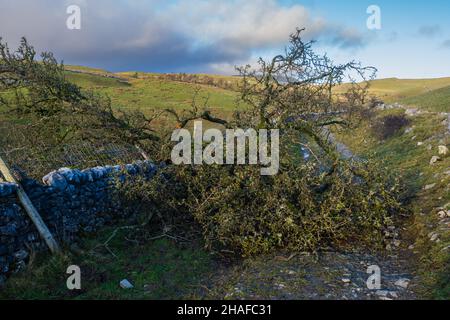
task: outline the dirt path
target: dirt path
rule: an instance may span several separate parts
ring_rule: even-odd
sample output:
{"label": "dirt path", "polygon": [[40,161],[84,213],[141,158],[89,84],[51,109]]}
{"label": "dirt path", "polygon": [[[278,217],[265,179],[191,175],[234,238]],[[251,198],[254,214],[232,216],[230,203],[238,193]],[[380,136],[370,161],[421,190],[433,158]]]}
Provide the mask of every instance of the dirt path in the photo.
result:
{"label": "dirt path", "polygon": [[[249,259],[230,269],[221,271],[211,282],[208,291],[207,296],[211,298],[224,299],[265,299],[312,300],[407,300],[417,298],[411,289],[415,287],[414,276],[407,258],[400,258],[396,251],[384,256],[379,255],[354,253],[323,252],[316,255],[304,253],[289,257],[266,256]],[[381,277],[381,285],[378,289],[368,287],[367,282],[373,271],[368,267],[379,268]]]}

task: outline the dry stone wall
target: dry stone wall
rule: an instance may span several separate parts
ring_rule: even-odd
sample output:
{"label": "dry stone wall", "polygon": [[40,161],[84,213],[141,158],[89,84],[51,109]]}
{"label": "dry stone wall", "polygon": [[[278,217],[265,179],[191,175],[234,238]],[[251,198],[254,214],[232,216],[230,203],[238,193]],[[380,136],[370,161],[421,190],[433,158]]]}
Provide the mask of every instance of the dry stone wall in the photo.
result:
{"label": "dry stone wall", "polygon": [[[152,178],[159,167],[148,161],[139,161],[132,164],[121,166],[110,166],[98,167],[82,170],[64,168],[51,172],[42,179],[42,183],[31,179],[24,179],[21,183],[34,205],[53,234],[61,243],[69,243],[84,234],[92,233],[113,220],[129,216],[132,212],[123,207],[116,191],[118,182],[139,177]],[[17,186],[12,183],[0,183],[0,285],[5,280],[7,275],[18,270],[24,266],[31,250],[39,251],[47,249],[36,229],[18,200],[16,192]]]}

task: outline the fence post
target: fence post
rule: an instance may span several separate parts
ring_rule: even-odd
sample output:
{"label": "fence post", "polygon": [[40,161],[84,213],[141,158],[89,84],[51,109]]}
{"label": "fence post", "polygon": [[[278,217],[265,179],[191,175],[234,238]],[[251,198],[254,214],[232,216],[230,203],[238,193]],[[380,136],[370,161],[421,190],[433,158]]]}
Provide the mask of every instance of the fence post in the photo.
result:
{"label": "fence post", "polygon": [[39,214],[21,185],[15,178],[1,157],[0,158],[0,171],[3,175],[6,181],[14,183],[18,185],[17,193],[20,201],[27,213],[30,218],[36,227],[40,235],[46,243],[52,253],[60,253],[60,249],[56,241]]}

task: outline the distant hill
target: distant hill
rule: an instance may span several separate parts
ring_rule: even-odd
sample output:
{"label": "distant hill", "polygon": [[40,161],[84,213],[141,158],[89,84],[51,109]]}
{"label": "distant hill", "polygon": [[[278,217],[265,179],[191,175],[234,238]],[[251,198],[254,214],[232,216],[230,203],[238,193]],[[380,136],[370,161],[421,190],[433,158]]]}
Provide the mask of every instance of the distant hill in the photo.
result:
{"label": "distant hill", "polygon": [[130,85],[125,81],[120,79],[107,77],[98,75],[83,73],[76,73],[68,71],[66,75],[66,78],[73,83],[85,88],[89,88],[93,89],[95,88],[116,87],[125,87]]}
{"label": "distant hill", "polygon": [[[114,102],[126,108],[140,108],[138,109],[167,107],[184,108],[189,107],[197,87],[201,88],[198,105],[209,97],[208,105],[214,109],[230,111],[234,106],[235,99],[238,95],[236,91],[239,78],[234,76],[211,75],[205,74],[165,74],[138,72],[133,71],[114,73],[102,69],[79,66],[65,66],[68,72],[67,77],[75,83],[86,88],[94,88],[108,94]],[[377,97],[387,103],[399,103],[432,111],[443,112],[450,112],[450,77],[445,78],[425,79],[401,79],[395,78],[379,79],[371,81],[370,94]],[[345,91],[348,85],[344,84],[336,88],[336,93]]]}
{"label": "distant hill", "polygon": [[82,87],[86,88],[109,87],[121,87],[129,85],[126,79],[122,78],[115,74],[102,69],[91,68],[87,67],[66,65],[65,70],[67,71],[66,75],[67,79],[76,84]]}
{"label": "distant hill", "polygon": [[408,98],[426,93],[438,89],[448,86],[450,86],[450,77],[445,78],[425,79],[406,79],[390,78],[371,81],[371,92],[377,94],[382,99],[392,102],[396,100]]}
{"label": "distant hill", "polygon": [[227,117],[237,107],[242,108],[242,105],[236,106],[238,94],[234,89],[237,82],[236,77],[218,76],[212,75],[164,74],[137,72],[136,71],[113,73],[105,70],[78,66],[65,66],[68,79],[84,88],[92,89],[99,93],[106,94],[111,98],[114,106],[124,109],[138,109],[144,112],[150,109],[172,108],[180,110],[190,108],[195,96],[197,105],[200,110],[205,104],[219,115]]}
{"label": "distant hill", "polygon": [[[371,81],[371,86],[369,90],[370,95],[375,96],[387,103],[392,103],[396,102],[421,108],[431,111],[450,111],[450,77],[445,78],[425,79],[402,79],[394,78],[380,79]],[[343,92],[348,86],[348,84],[343,84],[336,89],[336,93]]]}
{"label": "distant hill", "polygon": [[70,65],[64,65],[65,69],[69,71],[76,71],[92,73],[103,74],[112,74],[112,73],[103,69],[98,68],[94,68],[82,66]]}
{"label": "distant hill", "polygon": [[400,103],[425,109],[429,111],[442,112],[450,112],[450,86],[445,87],[430,91],[419,95],[406,98],[399,101]]}

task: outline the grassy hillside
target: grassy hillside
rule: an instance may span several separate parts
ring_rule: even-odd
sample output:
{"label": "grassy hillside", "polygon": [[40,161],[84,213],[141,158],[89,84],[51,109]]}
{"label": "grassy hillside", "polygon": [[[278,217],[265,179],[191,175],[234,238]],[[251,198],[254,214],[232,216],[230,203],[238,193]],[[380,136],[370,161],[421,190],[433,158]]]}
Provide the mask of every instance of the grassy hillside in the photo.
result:
{"label": "grassy hillside", "polygon": [[89,74],[79,73],[67,72],[66,77],[67,79],[75,84],[80,86],[84,88],[98,89],[99,88],[109,88],[126,87],[130,85],[125,82],[115,78],[111,78]]}
{"label": "grassy hillside", "polygon": [[[205,105],[215,112],[223,116],[227,116],[236,108],[242,108],[246,106],[237,104],[238,93],[232,90],[223,89],[213,85],[191,83],[167,79],[162,75],[150,73],[125,72],[113,74],[104,70],[69,66],[67,76],[69,80],[84,88],[94,89],[96,92],[108,95],[111,99],[114,106],[123,109],[137,109],[144,112],[151,109],[160,109],[164,108],[183,109],[190,108],[195,96],[195,102],[200,109]],[[200,79],[207,77],[217,80],[226,81],[237,81],[234,77],[217,76],[197,75]]]}
{"label": "grassy hillside", "polygon": [[114,104],[123,108],[136,108],[142,110],[149,108],[170,108],[181,109],[190,107],[195,96],[197,88],[201,88],[197,96],[197,102],[200,107],[207,101],[207,105],[214,109],[221,109],[231,111],[234,107],[238,93],[210,86],[156,79],[152,77],[145,79],[129,79],[130,86],[126,87],[113,87],[103,88],[99,91],[110,96]]}
{"label": "grassy hillside", "polygon": [[446,87],[427,92],[419,95],[406,98],[400,100],[399,102],[406,105],[413,106],[424,109],[429,111],[442,112],[450,112],[450,86]]}
{"label": "grassy hillside", "polygon": [[404,79],[391,78],[385,79],[375,80],[371,82],[371,87],[370,92],[378,96],[387,102],[395,102],[399,100],[423,94],[443,87],[450,86],[450,78],[422,79]]}
{"label": "grassy hillside", "polygon": [[112,73],[106,70],[98,68],[87,67],[85,66],[66,65],[64,65],[65,69],[69,71],[75,71],[82,72],[95,73],[100,75],[111,74],[113,74]]}
{"label": "grassy hillside", "polygon": [[[414,106],[425,110],[439,112],[450,112],[450,78],[422,79],[407,79],[389,78],[371,81],[371,85],[369,90],[369,94],[377,97],[387,103],[399,103],[410,106]],[[347,89],[349,85],[345,84],[336,88],[336,93],[340,93]]]}
{"label": "grassy hillside", "polygon": [[[386,140],[381,141],[373,134],[373,124],[388,115],[393,114],[401,115],[405,111],[401,109],[394,109],[385,111],[380,111],[372,118],[362,122],[356,129],[345,131],[336,132],[337,139],[348,145],[353,152],[364,157],[371,157],[384,165],[387,172],[397,172],[402,174],[404,178],[404,185],[411,200],[414,213],[409,231],[416,240],[415,248],[411,248],[418,257],[420,274],[429,291],[422,293],[426,296],[437,298],[448,298],[450,294],[450,283],[448,277],[449,258],[448,249],[450,245],[450,230],[445,225],[449,222],[438,215],[442,210],[450,210],[450,156],[443,156],[435,165],[430,165],[430,159],[438,154],[438,146],[443,145],[450,146],[450,140],[445,121],[446,117],[439,114],[424,114],[417,116],[408,117],[410,124]],[[432,240],[434,233],[438,235],[436,239]]]}
{"label": "grassy hillside", "polygon": [[[236,107],[241,108],[245,106],[236,106],[236,99],[239,95],[232,89],[237,86],[238,78],[230,76],[212,75],[203,74],[185,75],[190,81],[181,81],[176,79],[177,75],[149,73],[131,71],[127,72],[113,73],[100,69],[76,66],[66,66],[67,70],[75,71],[68,73],[68,78],[83,87],[97,89],[102,93],[109,94],[114,104],[123,108],[136,108],[143,110],[150,108],[175,108],[182,109],[190,106],[197,87],[201,88],[196,101],[200,106],[208,99],[208,105],[213,110],[220,113],[227,114]],[[376,96],[387,103],[398,103],[430,111],[441,112],[450,112],[450,77],[445,78],[427,79],[406,79],[390,78],[371,81],[370,95]],[[336,88],[336,94],[345,91],[349,86],[345,84]]]}

